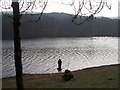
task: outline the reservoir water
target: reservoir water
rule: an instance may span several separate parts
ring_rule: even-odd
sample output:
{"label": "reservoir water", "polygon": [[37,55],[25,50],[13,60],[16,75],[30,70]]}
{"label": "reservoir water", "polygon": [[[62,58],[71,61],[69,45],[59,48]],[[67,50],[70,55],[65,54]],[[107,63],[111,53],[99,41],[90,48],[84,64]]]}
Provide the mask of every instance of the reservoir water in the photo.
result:
{"label": "reservoir water", "polygon": [[[57,62],[60,58],[62,61],[62,71],[64,72],[65,69],[68,69],[72,71],[76,70],[80,70],[85,68],[92,67],[102,66],[105,65],[118,64],[118,38],[114,37],[93,37],[89,38],[46,38],[30,40],[23,40],[21,44],[22,48],[22,57],[23,71],[24,75],[26,73],[32,74],[53,73],[57,73]],[[2,77],[7,77],[14,76],[15,74],[14,56],[13,41],[10,41],[6,40],[2,42]]]}

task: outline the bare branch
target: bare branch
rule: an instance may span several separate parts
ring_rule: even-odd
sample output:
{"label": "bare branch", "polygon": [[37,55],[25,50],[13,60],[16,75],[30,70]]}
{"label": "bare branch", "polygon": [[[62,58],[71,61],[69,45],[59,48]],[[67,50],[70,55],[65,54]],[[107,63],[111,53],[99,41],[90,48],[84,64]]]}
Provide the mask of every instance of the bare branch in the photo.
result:
{"label": "bare branch", "polygon": [[84,5],[84,0],[83,0],[81,4],[79,1],[79,8],[77,13],[73,18],[72,22],[74,22],[74,21],[77,17],[81,11]]}
{"label": "bare branch", "polygon": [[27,8],[24,8],[26,9],[20,12],[23,13],[27,11],[28,9],[29,11],[30,6],[31,8],[32,3],[28,3],[27,6]]}
{"label": "bare branch", "polygon": [[10,9],[12,7],[6,7],[0,6],[0,8],[5,9]]}
{"label": "bare branch", "polygon": [[24,0],[22,0],[20,1],[19,5],[21,2],[22,1],[22,4],[20,6],[20,12],[23,8],[24,4]]}
{"label": "bare branch", "polygon": [[34,21],[38,22],[40,20],[44,10],[45,10],[46,7],[48,3],[48,0],[45,2],[44,1],[44,6],[41,13],[40,14],[38,19]]}
{"label": "bare branch", "polygon": [[[76,22],[76,19],[80,19],[81,19],[82,15],[83,17],[87,17],[85,19],[81,21],[82,20],[80,20],[80,24],[82,22],[83,24],[83,22],[91,20],[91,16],[92,18],[97,14],[105,7],[108,7],[106,8],[111,9],[111,5],[109,5],[107,4],[107,0],[72,0],[67,3],[63,3],[63,1],[61,4],[65,5],[69,6],[68,5],[73,8],[74,14],[73,19],[72,17],[72,22]],[[37,20],[33,20],[35,21],[36,21],[36,22],[40,20],[43,13],[47,5],[48,1],[49,0],[19,0],[20,10],[19,8],[21,16],[24,14],[28,13],[30,12],[32,16],[33,14],[31,13],[35,13],[35,9],[39,15]],[[6,1],[2,1],[2,5],[3,4],[5,5],[3,6],[0,5],[0,8],[4,9],[4,11],[7,10],[5,11],[11,10],[11,4],[10,6],[11,0],[8,1],[10,2],[8,2],[5,0]],[[56,2],[59,4],[61,3]],[[64,2],[66,2],[65,0]],[[38,11],[39,9],[39,13]]]}
{"label": "bare branch", "polygon": [[[75,9],[74,12],[75,10],[75,14],[72,20],[72,22],[78,25],[80,25],[86,22],[87,21],[91,20],[94,16],[95,15],[99,13],[105,6],[109,8],[107,9],[111,9],[111,6],[107,4],[107,1],[101,0],[98,1],[94,0],[83,0],[81,4],[79,0],[79,6],[77,14]],[[81,16],[86,17],[84,20],[83,19],[82,21]],[[71,5],[74,6],[72,7],[76,9],[75,5]],[[78,19],[80,19],[80,21],[78,22],[76,22],[77,20]],[[74,3],[76,3],[75,1]],[[77,18],[79,17],[80,17],[80,18]]]}

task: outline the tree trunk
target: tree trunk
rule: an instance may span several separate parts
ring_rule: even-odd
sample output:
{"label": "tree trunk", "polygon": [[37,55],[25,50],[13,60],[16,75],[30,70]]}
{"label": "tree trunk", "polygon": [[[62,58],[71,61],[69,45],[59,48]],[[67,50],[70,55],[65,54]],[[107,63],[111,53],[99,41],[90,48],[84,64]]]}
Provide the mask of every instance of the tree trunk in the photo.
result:
{"label": "tree trunk", "polygon": [[20,16],[19,7],[19,3],[17,2],[12,2],[13,14],[13,25],[14,39],[14,55],[15,63],[16,77],[16,84],[17,90],[23,90],[23,83],[22,72],[22,68],[21,53],[21,44],[20,33],[19,29],[20,25]]}

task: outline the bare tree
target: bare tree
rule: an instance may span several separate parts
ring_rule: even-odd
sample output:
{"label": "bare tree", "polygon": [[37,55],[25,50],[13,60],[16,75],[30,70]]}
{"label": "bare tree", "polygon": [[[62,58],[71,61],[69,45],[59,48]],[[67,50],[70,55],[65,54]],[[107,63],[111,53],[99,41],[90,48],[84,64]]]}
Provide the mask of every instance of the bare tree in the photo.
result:
{"label": "bare tree", "polygon": [[[37,4],[37,5],[42,3],[42,6],[38,5],[42,8],[42,10],[39,17],[37,21],[41,18],[42,13],[43,15],[43,10],[44,12],[46,5],[47,7],[48,0],[43,2],[44,1],[40,0],[38,1],[40,2],[38,3],[37,2],[38,0],[29,0],[30,2],[25,1],[27,2],[24,1],[26,0],[19,0],[21,1],[16,0],[12,0],[12,5],[11,5],[13,9],[13,18],[12,16],[13,20],[13,24],[14,40],[14,56],[15,62],[16,78],[16,84],[17,90],[23,90],[23,76],[22,78],[23,72],[22,67],[21,52],[21,43],[20,32],[19,28],[21,23],[20,24],[20,19],[23,14],[27,13],[28,10],[31,10],[36,7],[36,2],[37,3]],[[11,7],[6,7],[8,8],[1,7],[5,9],[5,10],[9,9],[10,11]],[[21,5],[21,7],[18,6]],[[5,4],[6,6],[6,3]]]}
{"label": "bare tree", "polygon": [[[13,25],[14,31],[13,29],[14,35],[14,57],[15,61],[16,77],[16,85],[18,90],[22,90],[23,88],[23,84],[22,73],[23,75],[22,68],[21,51],[21,43],[20,32],[19,28],[21,24],[20,20],[23,14],[25,14],[30,13],[30,12],[34,14],[34,10],[39,8],[39,16],[37,20],[35,20],[36,22],[40,20],[44,10],[45,10],[46,7],[48,3],[48,0],[3,0],[1,1],[0,2],[0,8],[2,13],[13,19]],[[73,17],[72,22],[78,25],[82,24],[87,21],[91,20],[94,16],[96,14],[100,12],[103,8],[103,7],[107,6],[110,10],[111,7],[107,4],[107,0],[71,0],[70,3],[62,3],[65,5],[69,5],[71,8],[72,6],[75,13]],[[12,13],[13,14],[12,18],[10,15],[8,15]],[[7,12],[4,12],[5,11]]]}
{"label": "bare tree", "polygon": [[16,81],[17,89],[19,90],[23,90],[23,85],[22,72],[22,68],[21,53],[21,44],[20,39],[21,41],[20,36],[19,28],[20,24],[20,18],[19,7],[19,3],[17,2],[12,2],[13,12],[13,26],[14,32],[13,30],[14,34],[14,56],[15,62],[16,76]]}

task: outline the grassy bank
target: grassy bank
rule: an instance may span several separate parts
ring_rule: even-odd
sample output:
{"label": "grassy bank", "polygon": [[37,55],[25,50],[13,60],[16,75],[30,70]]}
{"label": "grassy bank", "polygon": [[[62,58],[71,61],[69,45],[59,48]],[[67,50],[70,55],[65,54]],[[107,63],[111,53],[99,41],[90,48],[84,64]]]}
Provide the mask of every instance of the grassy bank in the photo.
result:
{"label": "grassy bank", "polygon": [[[24,87],[27,88],[117,88],[118,86],[118,68],[120,65],[108,65],[110,66],[106,66],[91,68],[75,71],[72,72],[74,76],[74,78],[70,81],[66,81],[68,82],[63,81],[61,77],[63,74],[64,73],[58,74],[29,74],[23,75],[24,83]],[[2,80],[3,84],[3,88],[15,88],[16,84],[15,86],[15,77],[11,77],[9,78],[3,78]]]}

